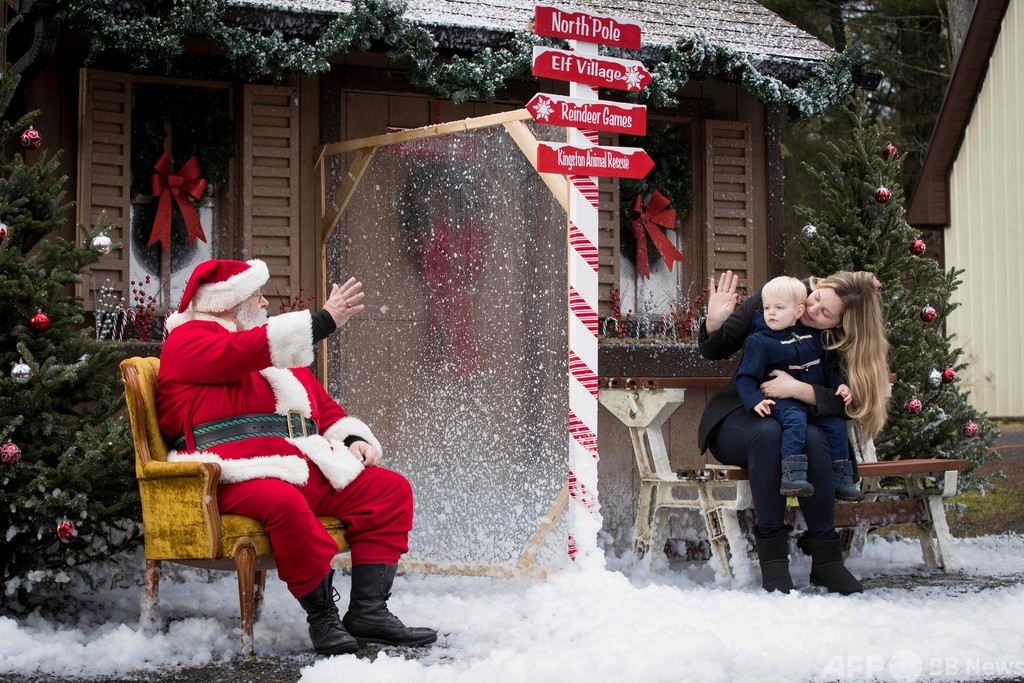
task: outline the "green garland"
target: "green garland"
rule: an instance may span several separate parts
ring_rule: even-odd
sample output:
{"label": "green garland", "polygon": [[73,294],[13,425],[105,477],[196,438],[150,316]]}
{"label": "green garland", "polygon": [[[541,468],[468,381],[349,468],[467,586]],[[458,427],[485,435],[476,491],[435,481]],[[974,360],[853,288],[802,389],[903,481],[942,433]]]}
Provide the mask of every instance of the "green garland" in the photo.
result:
{"label": "green garland", "polygon": [[[484,48],[468,59],[457,55],[444,58],[431,33],[404,17],[405,5],[389,0],[353,0],[352,11],[334,20],[313,40],[285,36],[279,29],[266,33],[228,24],[223,7],[217,0],[178,0],[174,2],[126,4],[123,0],[70,0],[59,16],[67,25],[91,37],[87,63],[105,54],[128,57],[136,69],[170,72],[184,53],[183,37],[192,36],[209,41],[221,48],[237,76],[248,81],[266,77],[280,79],[289,75],[313,76],[330,70],[329,57],[353,50],[368,51],[378,44],[386,46],[392,59],[408,65],[412,83],[434,96],[459,103],[472,99],[492,100],[509,79],[530,77],[533,46],[543,41],[527,32],[516,32],[505,49]],[[769,62],[711,42],[703,32],[683,39],[659,57],[652,71],[654,81],[638,98],[654,106],[673,107],[676,95],[692,75],[716,75],[736,80],[766,103],[786,104],[797,117],[811,117],[838,103],[853,89],[853,75],[868,62],[864,46],[854,44],[827,62],[815,65],[798,86],[790,86],[768,72]]]}
{"label": "green garland", "polygon": [[805,118],[819,115],[829,108],[841,104],[854,88],[854,75],[863,72],[868,61],[866,49],[862,44],[852,44],[826,62],[815,65],[798,86],[790,86],[778,78],[767,73],[765,61],[730,48],[713,44],[702,31],[691,37],[681,39],[652,70],[653,81],[643,93],[643,100],[652,106],[667,107],[676,104],[675,95],[694,74],[716,75],[723,78],[741,82],[746,89],[767,104],[787,105],[796,118]]}

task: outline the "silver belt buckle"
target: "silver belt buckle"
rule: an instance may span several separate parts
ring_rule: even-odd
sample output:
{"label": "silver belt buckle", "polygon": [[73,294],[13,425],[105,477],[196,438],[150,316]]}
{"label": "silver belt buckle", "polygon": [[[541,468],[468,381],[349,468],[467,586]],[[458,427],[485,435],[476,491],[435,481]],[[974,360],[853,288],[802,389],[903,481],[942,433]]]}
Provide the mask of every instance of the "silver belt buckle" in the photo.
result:
{"label": "silver belt buckle", "polygon": [[[308,436],[305,418],[299,410],[289,410],[286,416],[289,438],[296,438],[298,432],[301,432],[301,437],[306,437]],[[293,417],[297,419],[299,427],[298,430],[293,422]]]}

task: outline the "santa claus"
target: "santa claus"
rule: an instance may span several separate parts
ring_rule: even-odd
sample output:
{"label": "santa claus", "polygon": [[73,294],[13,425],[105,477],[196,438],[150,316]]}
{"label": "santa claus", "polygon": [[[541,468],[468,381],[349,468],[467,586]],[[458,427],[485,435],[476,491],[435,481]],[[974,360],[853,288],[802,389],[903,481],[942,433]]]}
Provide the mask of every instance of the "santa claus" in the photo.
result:
{"label": "santa claus", "polygon": [[[386,606],[400,556],[407,551],[413,516],[412,490],[406,478],[380,466],[382,447],[365,423],[346,414],[310,372],[314,346],[363,309],[361,283],[351,279],[342,286],[335,284],[322,310],[290,312],[268,318],[261,290],[270,277],[263,261],[208,260],[197,266],[187,282],[178,311],[168,318],[158,381],[158,411],[161,430],[173,449],[167,459],[216,462],[223,468],[217,499],[221,513],[241,515],[261,521],[270,538],[279,575],[307,613],[313,649],[322,654],[351,653],[367,642],[403,645],[426,645],[437,640],[434,629],[406,627]],[[342,619],[334,602],[330,561],[339,547],[315,517],[334,516],[344,523],[353,565],[349,609]]]}

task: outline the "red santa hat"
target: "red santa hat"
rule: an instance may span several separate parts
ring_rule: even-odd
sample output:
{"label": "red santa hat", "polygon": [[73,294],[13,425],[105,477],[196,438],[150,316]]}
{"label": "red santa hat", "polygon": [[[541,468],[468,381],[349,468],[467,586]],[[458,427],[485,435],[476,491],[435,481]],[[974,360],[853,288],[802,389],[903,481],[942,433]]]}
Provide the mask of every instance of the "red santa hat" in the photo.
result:
{"label": "red santa hat", "polygon": [[218,313],[230,310],[244,301],[269,281],[269,272],[265,263],[257,259],[246,261],[212,259],[200,263],[191,274],[184,290],[177,313],[170,316],[166,324],[168,331],[193,318],[195,313]]}

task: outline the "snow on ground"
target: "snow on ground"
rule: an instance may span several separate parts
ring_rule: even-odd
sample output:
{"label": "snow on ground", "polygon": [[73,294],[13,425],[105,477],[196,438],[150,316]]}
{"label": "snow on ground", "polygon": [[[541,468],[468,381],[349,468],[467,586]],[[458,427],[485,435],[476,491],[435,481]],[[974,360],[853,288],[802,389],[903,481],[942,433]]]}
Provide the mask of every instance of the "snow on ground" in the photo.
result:
{"label": "snow on ground", "polygon": [[[851,570],[876,587],[858,596],[833,596],[806,588],[809,563],[803,556],[794,560],[793,574],[803,592],[786,595],[764,593],[758,585],[716,584],[708,564],[657,573],[629,565],[628,559],[608,559],[609,571],[570,568],[541,581],[411,575],[399,577],[389,606],[409,624],[440,628],[439,644],[413,659],[401,650],[382,650],[376,658],[345,656],[320,659],[302,670],[302,682],[539,683],[571,680],[602,681],[958,681],[1024,677],[1024,536],[1001,535],[955,541],[962,574],[954,581],[923,570],[917,541],[870,539],[863,556],[850,561]],[[161,585],[159,629],[139,625],[139,586],[125,586],[97,596],[77,595],[72,615],[59,622],[35,614],[17,620],[0,616],[0,675],[120,676],[227,661],[238,655],[237,596],[233,575],[169,571]],[[279,581],[271,578],[263,617],[254,630],[259,657],[292,656],[309,648],[303,613]],[[936,577],[911,588],[890,587],[896,575]],[[336,586],[347,593],[347,578],[337,577]]]}

